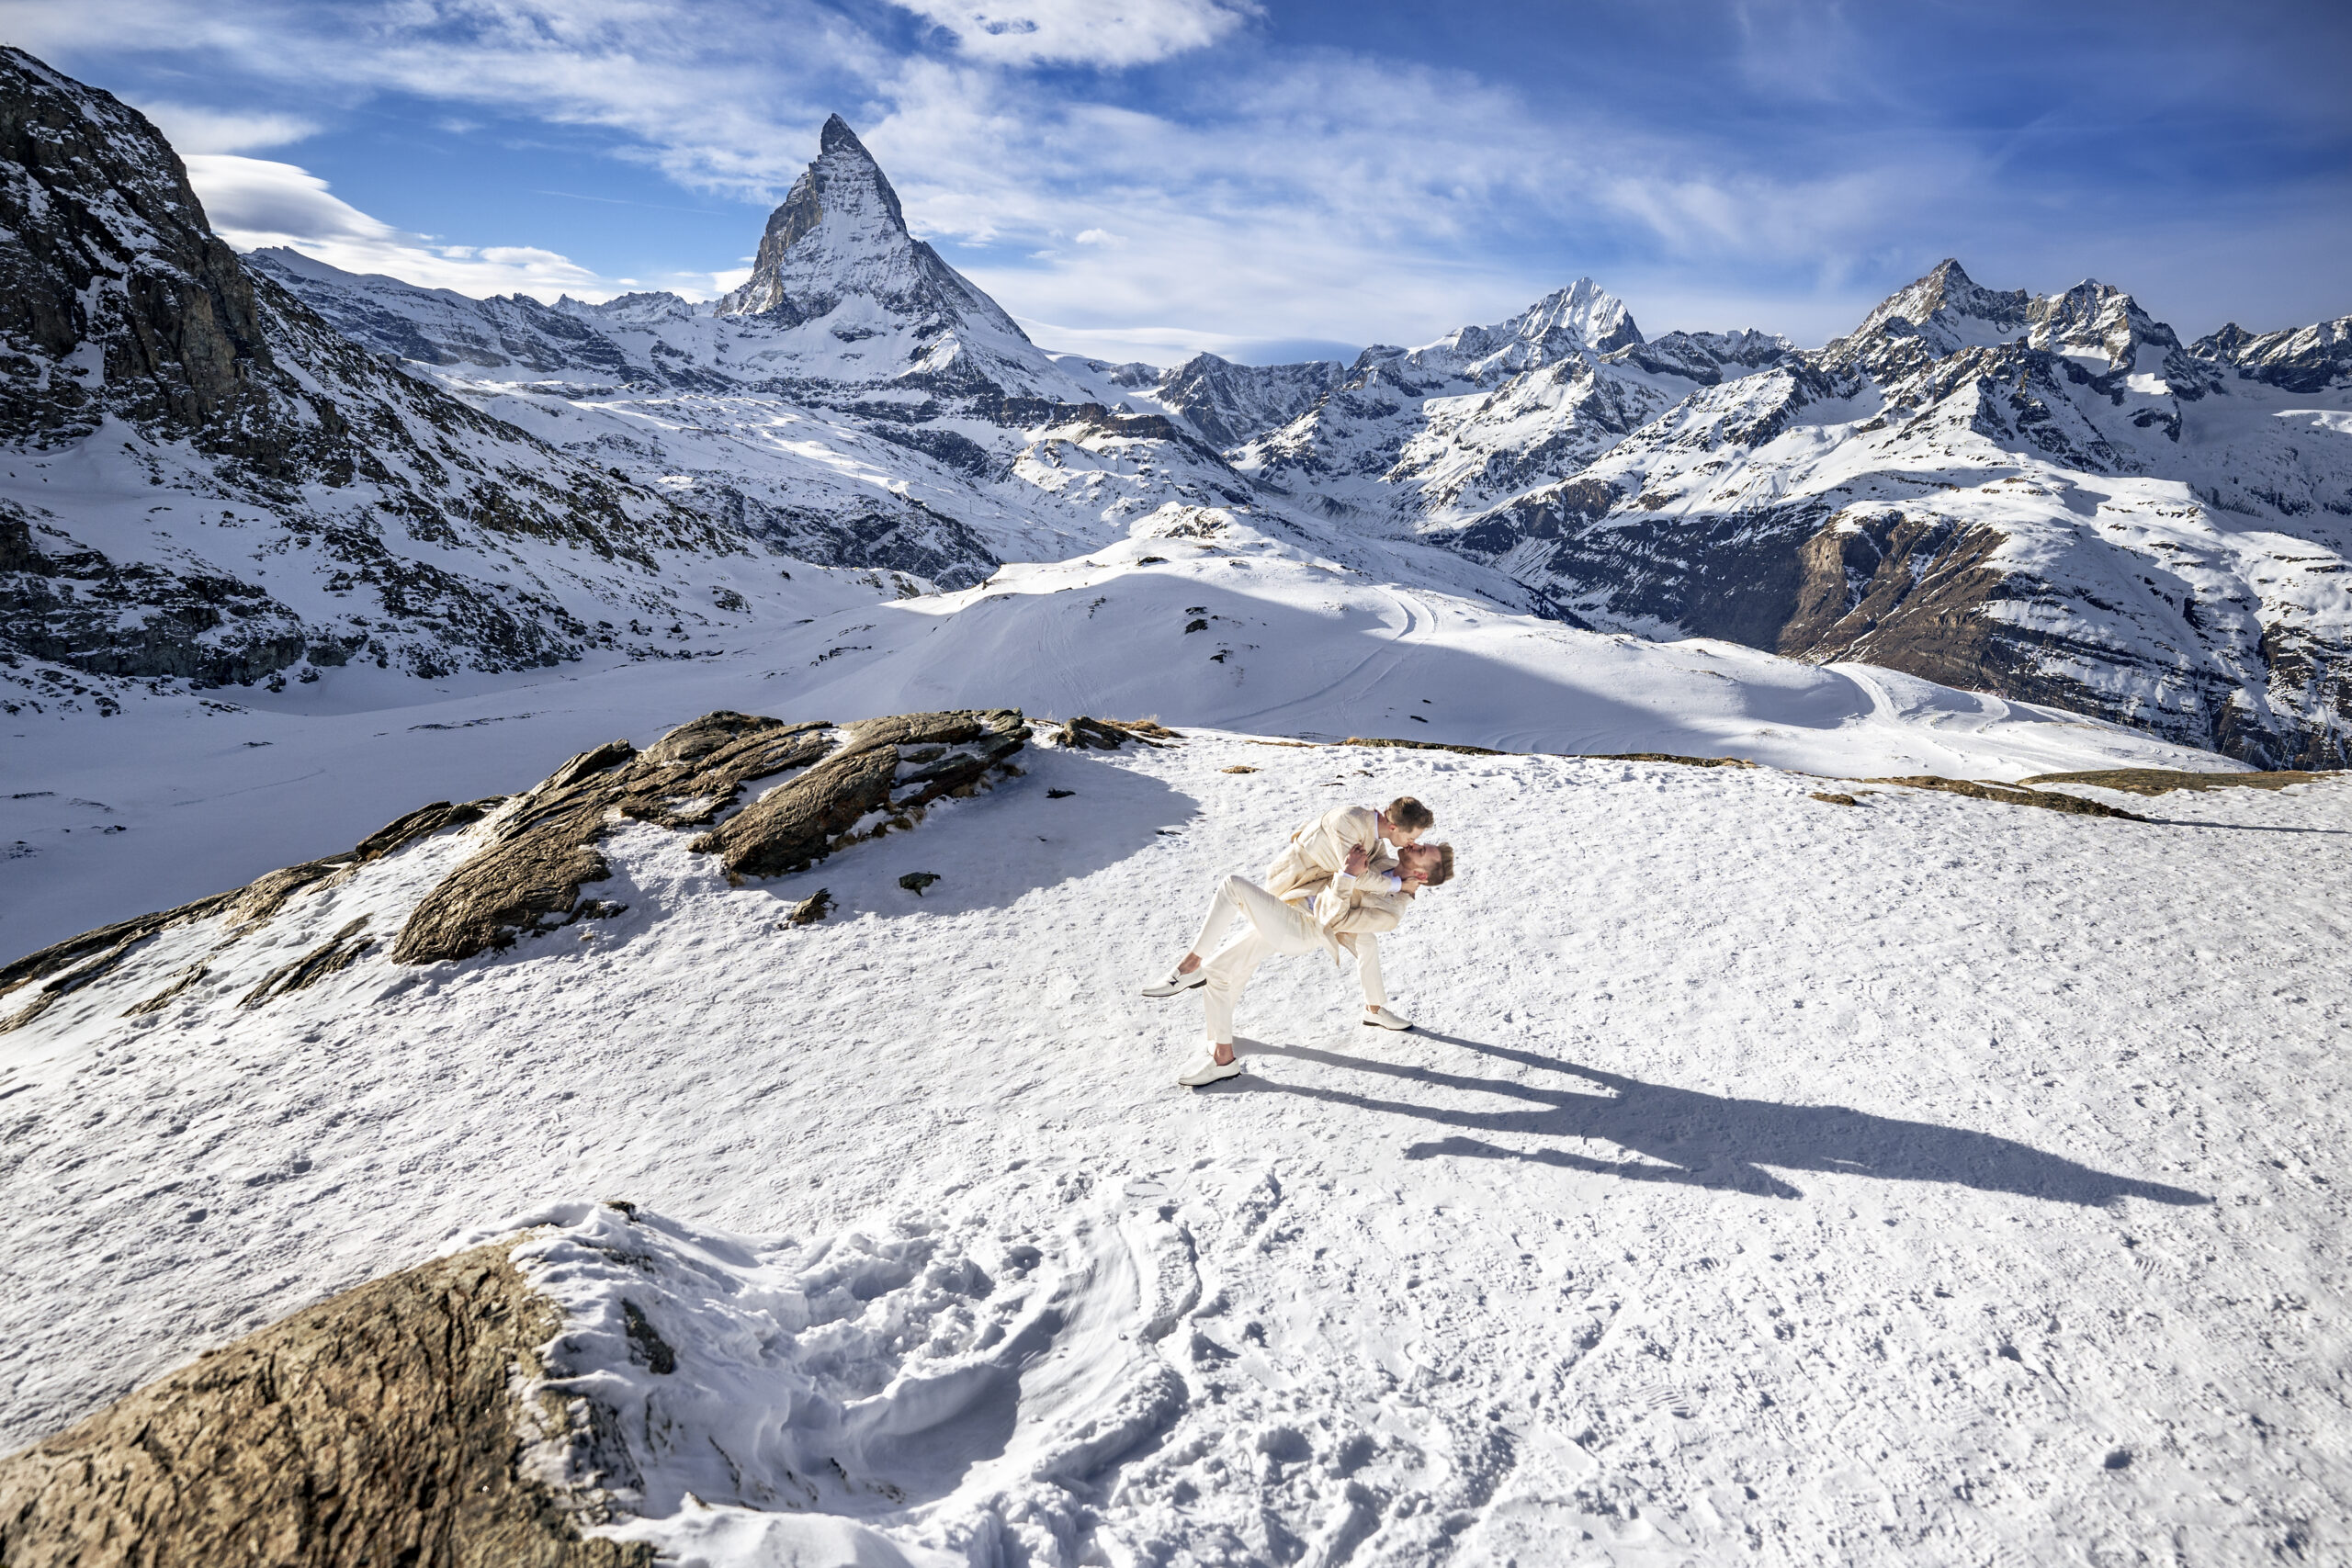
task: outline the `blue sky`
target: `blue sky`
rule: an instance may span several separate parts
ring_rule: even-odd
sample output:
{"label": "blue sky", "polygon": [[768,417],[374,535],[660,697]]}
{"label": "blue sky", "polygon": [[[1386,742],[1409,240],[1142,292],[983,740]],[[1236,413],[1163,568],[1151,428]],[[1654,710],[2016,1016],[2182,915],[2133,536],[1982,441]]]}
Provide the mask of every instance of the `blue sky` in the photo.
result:
{"label": "blue sky", "polygon": [[1643,328],[1765,326],[1817,344],[1948,254],[1986,285],[2056,289],[2088,276],[2123,286],[2189,335],[2233,320],[2261,330],[2352,312],[2352,4],[2074,0],[1648,0],[1645,3],[1206,0],[0,0],[0,36],[151,112],[181,150],[217,223],[241,243],[281,238],[336,263],[478,293],[670,288],[707,296],[747,263],[767,210],[810,156],[825,114],[845,113],[891,175],[915,226],[1051,346],[1166,362],[1202,347],[1253,361],[1433,337],[1464,322],[1494,321],[1583,274],[1628,300]]}

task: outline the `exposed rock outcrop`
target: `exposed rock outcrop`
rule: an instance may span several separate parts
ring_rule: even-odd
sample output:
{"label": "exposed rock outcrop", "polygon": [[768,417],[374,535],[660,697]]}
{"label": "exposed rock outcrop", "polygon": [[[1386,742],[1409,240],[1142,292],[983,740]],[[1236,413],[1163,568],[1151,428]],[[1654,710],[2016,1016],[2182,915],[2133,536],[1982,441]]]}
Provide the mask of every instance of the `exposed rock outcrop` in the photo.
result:
{"label": "exposed rock outcrop", "polygon": [[519,1463],[531,1419],[560,1431],[566,1419],[559,1395],[525,1393],[544,1373],[538,1352],[563,1326],[557,1308],[529,1289],[499,1244],[474,1248],[359,1287],[254,1333],[139,1390],[70,1428],[0,1461],[0,1561],[14,1568],[139,1568],[157,1564],[269,1564],[273,1568],[644,1568],[650,1548],[583,1537],[560,1498]]}
{"label": "exposed rock outcrop", "polygon": [[[82,933],[0,967],[0,998],[27,987],[38,987],[29,1001],[0,1021],[0,1035],[29,1023],[60,999],[109,975],[132,953],[155,937],[180,925],[217,916],[225,917],[226,930],[218,952],[268,920],[294,896],[446,829],[476,821],[503,802],[503,796],[466,803],[435,802],[402,816],[345,852],[269,873],[245,886]],[[333,964],[303,974],[296,985],[277,984],[246,999],[254,1006],[348,964],[359,953],[312,953],[296,964]],[[200,963],[181,973],[164,992],[146,998],[129,1010],[134,1014],[153,1010],[202,977],[206,965]],[[359,939],[355,930],[344,932],[331,947]],[[293,977],[282,971],[272,982]]]}
{"label": "exposed rock outcrop", "polygon": [[695,851],[718,854],[731,875],[770,876],[803,869],[850,841],[914,826],[927,806],[944,795],[969,794],[1025,743],[1026,723],[1015,710],[908,715],[859,721],[838,731],[823,721],[788,725],[774,718],[719,711],[675,729],[642,752],[620,739],[573,757],[490,827],[491,841],[432,889],[411,914],[392,952],[396,962],[413,964],[466,958],[581,915],[580,889],[612,874],[597,844],[611,825],[628,818],[678,829],[712,824],[753,782],[793,774],[691,845]]}
{"label": "exposed rock outcrop", "polygon": [[1017,709],[900,716],[852,726],[841,749],[806,773],[778,787],[693,845],[697,850],[719,854],[732,874],[763,876],[800,871],[847,841],[913,826],[928,805],[944,795],[971,793],[991,769],[1005,766],[1025,741],[1026,723]]}

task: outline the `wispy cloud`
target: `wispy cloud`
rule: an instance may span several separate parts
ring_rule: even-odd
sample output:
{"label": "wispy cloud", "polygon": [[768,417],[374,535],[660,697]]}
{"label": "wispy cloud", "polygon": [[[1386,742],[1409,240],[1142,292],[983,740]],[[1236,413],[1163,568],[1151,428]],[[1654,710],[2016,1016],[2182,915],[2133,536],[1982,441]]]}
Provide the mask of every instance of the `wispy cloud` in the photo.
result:
{"label": "wispy cloud", "polygon": [[351,273],[390,275],[420,285],[481,297],[520,292],[551,302],[563,293],[600,300],[626,289],[628,281],[606,279],[553,252],[526,245],[476,246],[436,244],[430,237],[400,231],[333,196],[326,181],[294,164],[231,154],[200,153],[186,156],[189,177],[217,232],[240,251],[283,245]]}
{"label": "wispy cloud", "polygon": [[1261,12],[1246,0],[998,0],[989,4],[967,0],[896,0],[901,7],[927,19],[951,39],[958,51],[970,58],[1002,64],[1070,63],[1114,68],[1153,62],[1218,42]]}
{"label": "wispy cloud", "polygon": [[315,135],[321,128],[317,121],[291,114],[224,112],[167,101],[149,100],[136,105],[162,131],[181,154],[242,153],[289,145]]}
{"label": "wispy cloud", "polygon": [[2183,0],[2093,0],[2054,12],[2032,0],[1882,8],[1810,0],[1592,1],[1547,22],[1366,2],[1364,37],[1401,17],[1434,45],[1419,54],[1302,40],[1249,0],[365,0],[341,5],[198,0],[0,0],[0,29],[62,63],[153,61],[175,106],[202,101],[196,82],[224,84],[210,129],[185,118],[193,146],[247,153],[374,93],[429,101],[441,118],[529,118],[603,134],[610,149],[697,193],[772,201],[805,164],[825,113],[844,111],[894,176],[914,221],[1018,315],[1096,339],[1214,344],[1270,338],[1414,341],[1505,313],[1583,272],[1629,299],[1645,327],[1760,324],[1816,340],[1849,325],[1876,296],[1950,252],[1993,283],[2059,288],[2092,272],[2141,289],[2182,325],[2202,329],[2225,310],[2274,325],[2342,309],[2340,255],[2352,232],[2345,98],[2330,70],[2347,31],[2323,8],[2253,5],[2243,26]]}

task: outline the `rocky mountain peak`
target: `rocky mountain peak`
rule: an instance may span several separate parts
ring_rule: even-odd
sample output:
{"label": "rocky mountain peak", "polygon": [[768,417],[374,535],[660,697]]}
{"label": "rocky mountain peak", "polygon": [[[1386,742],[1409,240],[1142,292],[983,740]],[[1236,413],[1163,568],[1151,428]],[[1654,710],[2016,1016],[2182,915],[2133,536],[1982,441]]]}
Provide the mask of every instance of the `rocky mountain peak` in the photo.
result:
{"label": "rocky mountain peak", "polygon": [[1924,276],[1889,297],[1871,312],[1852,336],[1860,337],[1880,333],[1900,318],[1940,352],[2008,340],[2028,328],[2028,310],[2033,297],[2026,290],[1992,290],[1974,283],[1956,259],[1947,258]]}
{"label": "rocky mountain peak", "polygon": [[[827,331],[800,336],[786,353],[808,370],[822,363],[834,379],[872,381],[910,373],[971,387],[1034,386],[1056,375],[1003,310],[909,231],[899,199],[885,174],[846,122],[836,114],[821,128],[820,152],[768,220],[749,279],[717,306],[720,316],[755,316],[786,331],[822,321]],[[896,340],[889,347],[865,345],[876,338]]]}
{"label": "rocky mountain peak", "polygon": [[810,309],[820,300],[836,300],[856,273],[871,283],[884,275],[908,270],[917,243],[909,235],[900,201],[884,173],[845,121],[834,114],[821,129],[820,155],[803,173],[767,222],[749,281],[721,300],[722,313],[785,313],[799,321],[826,311],[831,305]]}
{"label": "rocky mountain peak", "polygon": [[1600,355],[1645,341],[1625,304],[1586,276],[1565,288],[1554,291],[1506,325],[1519,337],[1538,341],[1555,332],[1571,333],[1582,345]]}
{"label": "rocky mountain peak", "polygon": [[2151,318],[2128,293],[2093,280],[2086,280],[2064,292],[2035,299],[2027,310],[2030,325],[2028,341],[2033,347],[2064,355],[2106,358],[2110,369],[2131,368],[2142,345],[2165,352],[2181,347],[2174,329]]}
{"label": "rocky mountain peak", "polygon": [[839,151],[850,151],[872,163],[871,156],[846,120],[836,112],[829,116],[820,131],[820,155]]}

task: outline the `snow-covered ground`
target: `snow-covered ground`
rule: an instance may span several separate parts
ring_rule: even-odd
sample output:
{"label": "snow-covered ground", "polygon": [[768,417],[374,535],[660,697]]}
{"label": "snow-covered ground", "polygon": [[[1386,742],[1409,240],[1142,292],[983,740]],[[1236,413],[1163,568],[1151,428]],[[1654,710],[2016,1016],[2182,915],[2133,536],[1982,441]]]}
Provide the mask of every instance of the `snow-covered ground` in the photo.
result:
{"label": "snow-covered ground", "polygon": [[[640,742],[711,708],[838,720],[921,708],[1017,705],[1033,716],[1106,715],[1327,739],[1366,734],[1540,751],[1732,755],[1833,776],[1932,773],[2005,780],[2043,772],[2132,765],[2230,769],[2240,764],[2071,714],[1969,694],[1864,665],[1814,668],[1716,640],[1658,644],[1508,615],[1475,599],[1414,587],[1410,561],[1378,578],[1306,551],[1222,510],[1168,509],[1092,555],[1054,564],[1009,566],[976,589],[899,600],[854,599],[849,572],[778,587],[805,593],[805,624],[772,630],[720,623],[699,629],[687,660],[564,668],[524,676],[451,675],[428,683],[356,664],[278,694],[236,687],[209,695],[125,691],[119,716],[26,709],[0,725],[0,949],[11,958],[81,931],[240,885],[268,870],[345,850],[380,825],[424,802],[508,793],[537,778],[563,757],[623,734]],[[1453,559],[1407,544],[1364,547]]]}
{"label": "snow-covered ground", "polygon": [[[256,1010],[236,1005],[260,976],[367,914],[381,935],[469,849],[463,832],[427,840],[288,905],[161,1011],[118,1016],[222,941],[216,921],[176,929],[5,1040],[0,1085],[13,1223],[0,1292],[0,1444],[51,1429],[162,1369],[332,1291],[520,1221],[546,1222],[518,1255],[574,1316],[558,1361],[624,1416],[603,1473],[630,1509],[612,1527],[697,1562],[2236,1562],[2340,1555],[2352,1498],[2339,1148],[2346,1137],[2347,784],[2115,799],[2159,820],[2094,819],[1891,789],[1825,806],[1816,778],[1767,770],[1301,745],[1204,731],[1165,751],[1023,752],[1027,775],[800,875],[732,888],[680,832],[632,824],[607,840],[622,916],[457,965],[396,968],[383,952]],[[1135,994],[1185,938],[1212,877],[1261,865],[1301,817],[1407,791],[1432,804],[1463,871],[1384,945],[1392,988],[1422,1033],[1357,1028],[1351,979],[1316,956],[1273,964],[1244,1003],[1241,1078],[1193,1094],[1170,1082],[1199,1029],[1198,1002]],[[783,928],[783,910],[820,885],[842,905],[825,924]],[[395,735],[413,750],[493,727]]]}

